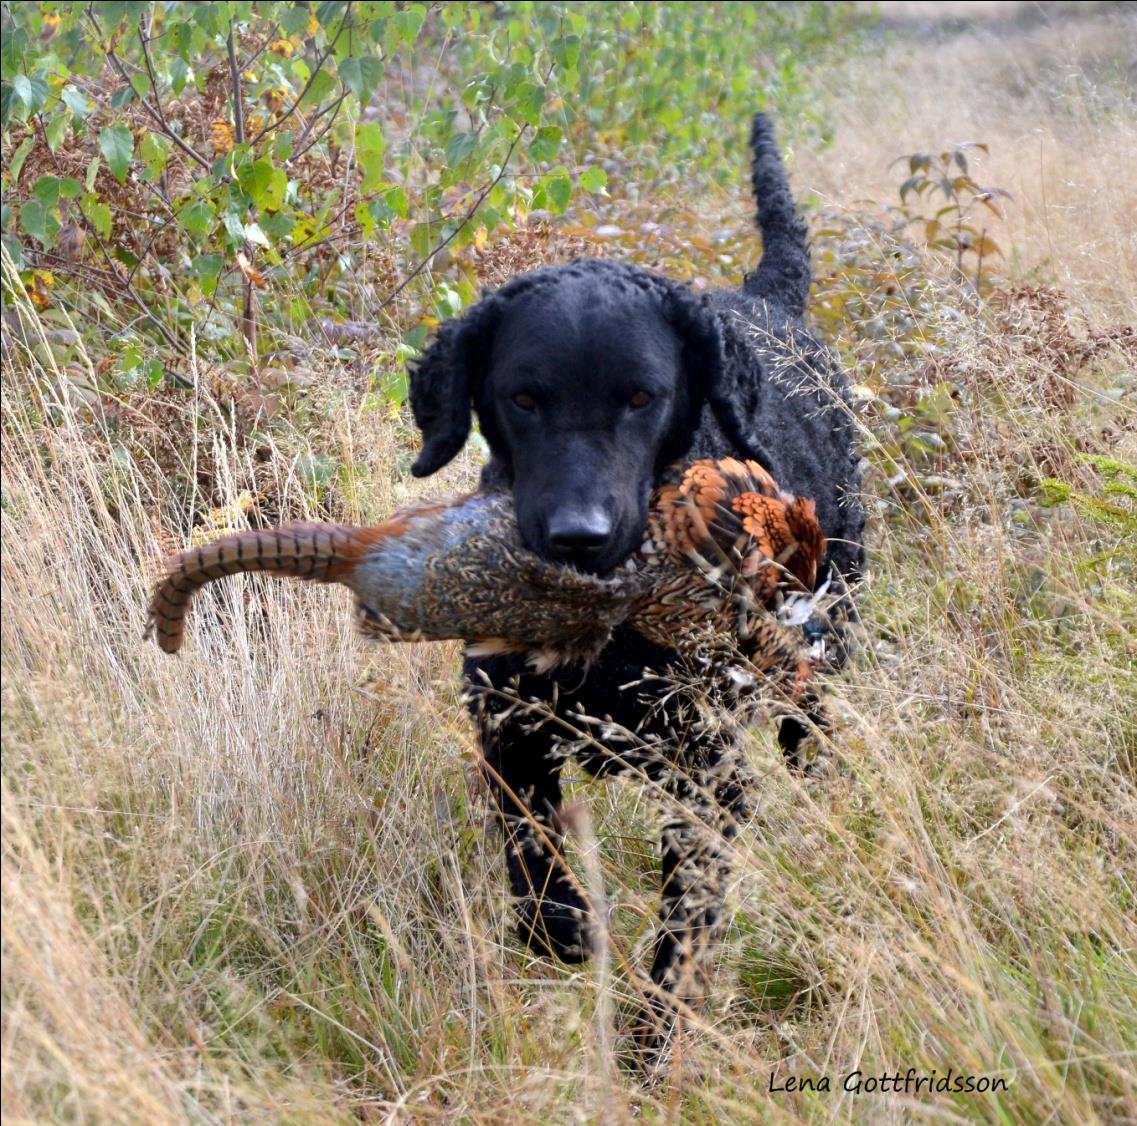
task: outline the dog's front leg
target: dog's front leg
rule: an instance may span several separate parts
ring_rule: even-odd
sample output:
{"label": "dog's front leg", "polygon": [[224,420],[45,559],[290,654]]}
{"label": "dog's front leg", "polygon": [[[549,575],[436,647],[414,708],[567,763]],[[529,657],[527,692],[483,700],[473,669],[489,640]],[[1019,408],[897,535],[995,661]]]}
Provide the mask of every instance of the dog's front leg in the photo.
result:
{"label": "dog's front leg", "polygon": [[534,706],[517,693],[516,683],[500,688],[474,679],[468,692],[478,727],[484,772],[503,832],[508,875],[522,942],[535,951],[573,964],[587,960],[592,952],[589,906],[564,859],[564,834],[560,827],[562,755],[555,744],[551,724],[542,723],[544,706]]}

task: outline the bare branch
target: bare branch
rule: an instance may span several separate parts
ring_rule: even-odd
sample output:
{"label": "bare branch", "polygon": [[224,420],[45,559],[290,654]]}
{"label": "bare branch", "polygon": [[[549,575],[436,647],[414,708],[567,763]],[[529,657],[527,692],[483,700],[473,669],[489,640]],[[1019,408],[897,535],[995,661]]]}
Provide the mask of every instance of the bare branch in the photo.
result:
{"label": "bare branch", "polygon": [[[295,151],[289,156],[289,163],[299,158],[316,145],[326,134],[334,124],[339,110],[348,93],[346,89],[341,93],[338,99],[322,108],[309,120],[297,141]],[[322,130],[310,141],[306,145],[304,142],[313,125],[323,116],[330,112],[330,117]]]}
{"label": "bare branch", "polygon": [[234,37],[233,22],[231,19],[227,44],[227,48],[231,79],[231,91],[236,144],[244,145],[245,139],[244,118],[241,75],[236,56]]}

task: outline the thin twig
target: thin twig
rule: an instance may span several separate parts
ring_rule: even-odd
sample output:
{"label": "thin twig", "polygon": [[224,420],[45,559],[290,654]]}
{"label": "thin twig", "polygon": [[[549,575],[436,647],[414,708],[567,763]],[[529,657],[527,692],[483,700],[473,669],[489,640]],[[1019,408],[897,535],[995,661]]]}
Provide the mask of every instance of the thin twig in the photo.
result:
{"label": "thin twig", "polygon": [[129,270],[126,280],[128,284],[132,284],[136,273],[140,269],[158,238],[171,226],[168,222],[159,224],[151,233],[137,258],[136,262]]}
{"label": "thin twig", "polygon": [[253,52],[248,59],[240,64],[240,68],[242,72],[249,69],[255,61],[266,50],[270,43],[274,42],[280,38],[280,30],[279,25],[274,24],[259,46]]}
{"label": "thin twig", "polygon": [[490,193],[502,180],[507,170],[512,156],[519,142],[529,128],[527,124],[522,126],[517,135],[511,143],[504,158],[499,172],[475,200],[453,231],[432,248],[404,280],[380,303],[379,308],[385,308],[424,270],[434,256],[447,246],[469,223]]}
{"label": "thin twig", "polygon": [[[158,317],[146,304],[130,282],[122,279],[116,274],[119,284],[126,292],[138,309],[143,317],[151,322],[166,342],[168,346],[176,350],[180,348],[178,340]],[[92,232],[106,260],[110,263],[111,261],[108,251],[96,232]]]}
{"label": "thin twig", "polygon": [[[107,247],[99,235],[95,226],[78,206],[76,210],[90,236],[92,236],[107,266],[109,274],[114,278],[118,287],[123,288],[144,317],[152,322],[171,348],[177,348],[177,340],[144,302],[131,283],[130,277],[123,279],[117,270]],[[46,132],[41,115],[37,114],[35,120],[41,131],[43,142],[46,146]],[[62,172],[58,155],[51,154],[57,171]]]}
{"label": "thin twig", "polygon": [[[296,142],[296,150],[288,157],[288,164],[292,163],[302,156],[319,142],[335,122],[340,107],[347,96],[348,92],[346,87],[338,98],[320,109],[309,119]],[[312,128],[319,119],[330,112],[331,116],[319,134],[306,144],[304,142]]]}
{"label": "thin twig", "polygon": [[252,138],[250,143],[254,145],[269,133],[277,129],[294,114],[318,75],[335,46],[347,23],[351,12],[352,5],[349,1],[346,7],[338,29],[335,36],[330,42],[313,69],[305,85],[291,106],[275,121],[268,123]]}
{"label": "thin twig", "polygon": [[[160,107],[156,108],[144,97],[139,97],[139,102],[164,133],[193,160],[207,171],[211,170],[210,162],[185,141],[171,128]],[[106,55],[126,83],[133,88],[130,78],[123,64],[112,47],[102,44]],[[93,11],[93,4],[89,4],[86,13],[101,43],[102,43],[102,32]],[[139,36],[148,70],[153,74],[147,47],[147,38],[140,25]],[[155,80],[151,77],[152,89],[156,90]]]}
{"label": "thin twig", "polygon": [[231,19],[227,45],[227,49],[231,80],[231,92],[236,144],[244,145],[245,137],[241,74],[237,62],[234,39],[233,22]]}
{"label": "thin twig", "polygon": [[[175,209],[163,190],[157,185],[145,180],[140,182],[152,195],[156,197],[160,204],[169,212],[171,219],[177,221],[177,215]],[[139,218],[148,219],[148,216],[138,216]],[[122,213],[126,209],[117,209]]]}
{"label": "thin twig", "polygon": [[[122,279],[118,274],[111,270],[99,267],[80,261],[72,261],[65,256],[54,251],[43,250],[38,253],[39,259],[47,263],[57,263],[69,274],[105,280],[114,283],[116,287],[121,285]],[[83,215],[84,224],[87,220]]]}
{"label": "thin twig", "polygon": [[[231,96],[236,144],[244,146],[245,141],[245,128],[241,74],[237,59],[234,32],[234,22],[231,18],[227,43],[227,50],[231,81]],[[240,320],[242,334],[245,340],[249,357],[255,369],[257,362],[257,310],[255,289],[252,281],[243,268],[242,272],[245,289],[245,298]],[[243,247],[243,254],[251,256],[251,250],[247,240]]]}
{"label": "thin twig", "polygon": [[150,37],[148,29],[144,30],[143,25],[143,18],[140,14],[139,21],[139,39],[142,50],[155,107],[162,123],[165,128],[169,128],[163,110],[158,92],[159,86],[148,48]]}
{"label": "thin twig", "polygon": [[[475,200],[454,230],[437,244],[418,264],[406,278],[380,303],[379,308],[384,308],[392,302],[428,264],[433,257],[448,245],[465,227],[472,219],[487,197],[503,178],[507,170],[514,151],[529,127],[525,123],[511,143],[503,160],[498,174]],[[547,85],[555,66],[553,62],[546,73],[543,84]]]}
{"label": "thin twig", "polygon": [[[281,260],[287,260],[300,253],[309,251],[332,240],[346,237],[349,232],[341,231],[315,239],[313,234],[302,242],[281,251]],[[386,189],[381,189],[374,192],[363,194],[347,203],[332,217],[325,223],[325,228],[329,228],[335,225],[350,211],[360,204],[365,204],[379,197]]]}

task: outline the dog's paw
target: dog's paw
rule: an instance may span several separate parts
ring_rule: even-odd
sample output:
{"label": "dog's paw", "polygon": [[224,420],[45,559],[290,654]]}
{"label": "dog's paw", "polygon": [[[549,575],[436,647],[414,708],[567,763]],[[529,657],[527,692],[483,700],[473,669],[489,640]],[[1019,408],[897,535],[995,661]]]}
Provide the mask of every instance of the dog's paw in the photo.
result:
{"label": "dog's paw", "polygon": [[522,942],[532,951],[546,957],[555,957],[565,963],[576,964],[589,960],[593,947],[593,926],[587,904],[571,889],[559,889],[561,895],[572,902],[527,898],[517,902],[518,932]]}
{"label": "dog's paw", "polygon": [[636,1012],[630,1027],[624,1026],[628,1040],[620,1054],[621,1062],[630,1075],[636,1077],[645,1088],[655,1088],[678,1081],[681,1076],[697,1082],[702,1078],[681,1049],[682,1022],[676,1009],[663,998],[655,997],[645,1001],[642,1007]]}

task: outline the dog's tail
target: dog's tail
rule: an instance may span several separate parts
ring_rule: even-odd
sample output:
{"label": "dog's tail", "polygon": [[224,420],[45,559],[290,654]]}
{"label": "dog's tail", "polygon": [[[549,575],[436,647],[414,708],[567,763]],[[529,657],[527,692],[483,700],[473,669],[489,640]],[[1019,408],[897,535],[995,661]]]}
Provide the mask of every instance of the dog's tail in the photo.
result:
{"label": "dog's tail", "polygon": [[750,140],[753,190],[757,204],[757,223],[763,238],[763,253],[759,265],[744,278],[743,288],[746,293],[778,304],[798,316],[804,313],[810,285],[810,260],[806,225],[798,214],[785,173],[771,122],[764,114],[756,114],[753,120]]}

